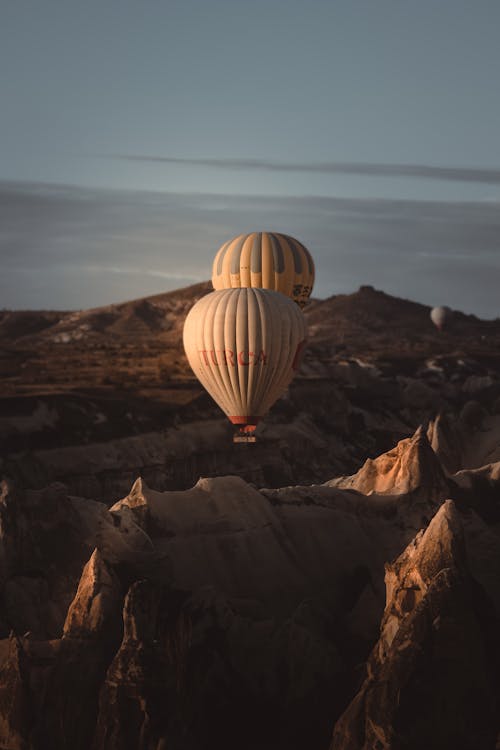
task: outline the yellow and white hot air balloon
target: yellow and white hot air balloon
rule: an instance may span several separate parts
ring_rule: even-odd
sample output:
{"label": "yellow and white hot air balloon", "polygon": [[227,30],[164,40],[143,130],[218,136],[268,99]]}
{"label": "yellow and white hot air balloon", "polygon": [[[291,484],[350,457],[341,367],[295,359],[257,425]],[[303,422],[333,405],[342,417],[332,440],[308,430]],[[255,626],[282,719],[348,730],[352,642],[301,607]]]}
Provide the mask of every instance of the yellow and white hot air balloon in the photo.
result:
{"label": "yellow and white hot air balloon", "polygon": [[291,380],[298,365],[306,334],[306,324],[301,311],[290,299],[279,293],[263,289],[244,288],[215,291],[201,298],[189,312],[185,322],[183,335],[184,347],[190,366],[204,387],[233,423],[239,427],[240,435],[253,432],[257,423],[284,391]]}
{"label": "yellow and white hot air balloon", "polygon": [[301,307],[305,305],[312,291],[315,273],[313,260],[308,250],[297,240],[287,235],[267,232],[256,232],[248,234],[242,234],[225,243],[216,254],[212,270],[212,282],[215,290],[242,287],[262,288],[277,291],[291,298]]}

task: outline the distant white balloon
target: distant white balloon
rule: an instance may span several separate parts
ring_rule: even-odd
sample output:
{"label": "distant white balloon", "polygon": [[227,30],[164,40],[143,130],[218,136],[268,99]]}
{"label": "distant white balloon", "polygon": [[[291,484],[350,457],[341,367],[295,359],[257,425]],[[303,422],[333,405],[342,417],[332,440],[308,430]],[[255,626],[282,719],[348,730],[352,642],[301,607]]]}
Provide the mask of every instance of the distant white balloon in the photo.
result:
{"label": "distant white balloon", "polygon": [[256,288],[238,288],[215,291],[201,298],[190,311],[185,322],[183,336],[184,347],[190,365],[200,382],[233,423],[243,432],[252,432],[260,419],[285,390],[297,369],[306,334],[305,319],[297,305],[289,298],[278,292]]}
{"label": "distant white balloon", "polygon": [[449,322],[453,314],[450,308],[446,306],[437,306],[432,309],[430,315],[432,321],[437,328],[441,331]]}

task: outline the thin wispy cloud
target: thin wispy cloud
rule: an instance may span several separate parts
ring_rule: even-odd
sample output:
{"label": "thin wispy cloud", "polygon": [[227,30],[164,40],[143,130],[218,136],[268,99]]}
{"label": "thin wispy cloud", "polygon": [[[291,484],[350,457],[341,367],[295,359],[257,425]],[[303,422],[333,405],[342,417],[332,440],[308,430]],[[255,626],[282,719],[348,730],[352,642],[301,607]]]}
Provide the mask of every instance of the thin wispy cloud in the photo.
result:
{"label": "thin wispy cloud", "polygon": [[121,267],[101,265],[82,265],[81,270],[86,273],[93,274],[119,274],[142,277],[150,276],[171,281],[178,282],[181,284],[195,284],[193,283],[204,281],[207,274],[200,273],[191,275],[180,274],[170,271],[164,271],[152,268],[132,267]]}
{"label": "thin wispy cloud", "polygon": [[500,310],[498,291],[500,218],[497,204],[375,199],[353,199],[306,196],[286,197],[113,191],[0,181],[0,308],[74,309],[91,307],[138,298],[179,287],[210,277],[212,260],[219,246],[238,233],[267,229],[294,235],[312,251],[318,271],[314,294],[319,297],[352,292],[362,284],[370,284],[389,293],[429,304],[442,304],[486,317],[498,317]]}
{"label": "thin wispy cloud", "polygon": [[156,155],[132,154],[96,154],[94,157],[125,161],[203,167],[226,170],[255,170],[273,172],[286,172],[397,178],[416,178],[456,182],[500,185],[500,168],[452,167],[436,165],[374,163],[339,162],[287,162],[257,159],[217,158],[190,158]]}

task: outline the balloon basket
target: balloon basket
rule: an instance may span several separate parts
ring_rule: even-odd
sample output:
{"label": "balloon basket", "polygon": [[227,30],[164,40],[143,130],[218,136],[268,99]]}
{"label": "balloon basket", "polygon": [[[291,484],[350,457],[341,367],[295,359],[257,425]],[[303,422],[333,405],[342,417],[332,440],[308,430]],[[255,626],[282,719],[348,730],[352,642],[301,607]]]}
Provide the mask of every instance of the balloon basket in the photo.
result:
{"label": "balloon basket", "polygon": [[245,429],[241,429],[234,433],[233,438],[233,443],[256,443],[256,437],[254,431],[246,431]]}

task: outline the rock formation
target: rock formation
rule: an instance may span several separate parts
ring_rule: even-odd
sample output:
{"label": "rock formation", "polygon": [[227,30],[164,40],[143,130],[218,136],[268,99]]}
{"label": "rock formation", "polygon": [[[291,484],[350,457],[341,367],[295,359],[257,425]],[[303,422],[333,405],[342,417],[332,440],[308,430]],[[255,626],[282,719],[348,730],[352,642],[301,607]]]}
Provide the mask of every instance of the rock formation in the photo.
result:
{"label": "rock formation", "polygon": [[379,639],[367,663],[367,677],[361,689],[335,726],[331,750],[371,750],[375,748],[425,748],[485,749],[493,747],[498,729],[498,647],[494,615],[490,604],[469,573],[461,520],[452,501],[445,501],[425,532],[420,533],[393,564],[386,565],[387,600]]}
{"label": "rock formation", "polygon": [[[310,344],[299,378],[261,428],[257,446],[232,446],[229,427],[188,377],[178,344],[182,317],[205,286],[83,313],[0,314],[0,338],[9,353],[1,362],[7,395],[0,398],[1,471],[6,477],[0,491],[0,749],[5,750],[140,750],[311,749],[360,750],[422,748],[477,750],[493,747],[499,732],[498,629],[500,614],[500,442],[497,325],[457,314],[453,330],[440,338],[429,326],[427,308],[364,287],[355,295],[313,302],[309,308]],[[63,351],[68,370],[59,368]]]}
{"label": "rock formation", "polygon": [[[475,486],[462,472],[446,476],[422,429],[352,475],[319,485],[258,490],[237,477],[204,478],[188,491],[156,492],[137,479],[129,494],[108,510],[103,503],[67,496],[59,486],[43,492],[21,492],[5,484],[2,499],[2,617],[5,640],[0,641],[0,746],[7,748],[74,748],[229,747],[325,747],[335,721],[333,747],[350,749],[378,747],[487,747],[496,730],[497,648],[493,635],[500,611],[500,547],[494,525],[475,498]],[[487,479],[496,492],[499,472],[491,465]],[[365,681],[359,686],[360,668],[369,655]]]}

